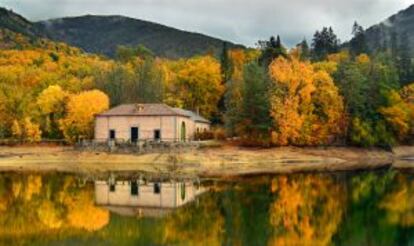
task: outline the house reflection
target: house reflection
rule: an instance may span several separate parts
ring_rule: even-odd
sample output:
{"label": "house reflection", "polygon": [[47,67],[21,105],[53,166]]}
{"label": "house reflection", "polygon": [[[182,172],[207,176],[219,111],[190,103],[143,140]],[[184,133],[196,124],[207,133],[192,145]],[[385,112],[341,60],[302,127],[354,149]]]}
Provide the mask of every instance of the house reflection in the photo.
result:
{"label": "house reflection", "polygon": [[98,206],[106,207],[111,212],[125,216],[160,217],[166,215],[174,209],[182,206],[195,200],[197,196],[203,193],[206,189],[202,188],[199,184],[191,181],[186,181],[150,182],[146,182],[139,180],[107,181],[95,181],[95,201]]}

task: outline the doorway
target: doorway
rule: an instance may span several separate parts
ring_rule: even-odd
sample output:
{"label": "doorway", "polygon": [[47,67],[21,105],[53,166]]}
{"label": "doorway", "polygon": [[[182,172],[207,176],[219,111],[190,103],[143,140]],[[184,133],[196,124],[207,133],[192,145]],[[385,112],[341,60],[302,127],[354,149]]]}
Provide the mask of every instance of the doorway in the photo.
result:
{"label": "doorway", "polygon": [[186,141],[186,127],[185,122],[182,122],[181,127],[181,141]]}
{"label": "doorway", "polygon": [[139,128],[137,127],[131,127],[131,137],[130,135],[131,139],[130,137],[132,143],[136,143],[138,141],[139,137]]}
{"label": "doorway", "polygon": [[157,130],[154,130],[154,140],[159,141],[161,140],[161,131],[159,129],[155,129]]}

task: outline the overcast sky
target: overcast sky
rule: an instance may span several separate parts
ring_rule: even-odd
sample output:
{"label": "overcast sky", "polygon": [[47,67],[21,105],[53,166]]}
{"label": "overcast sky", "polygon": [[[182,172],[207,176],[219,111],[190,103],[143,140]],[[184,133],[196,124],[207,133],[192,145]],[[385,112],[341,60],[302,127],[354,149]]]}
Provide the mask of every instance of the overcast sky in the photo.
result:
{"label": "overcast sky", "polygon": [[190,31],[198,32],[228,40],[234,42],[252,46],[260,39],[266,39],[271,35],[280,34],[284,43],[290,47],[305,37],[310,40],[315,30],[325,26],[332,26],[342,41],[347,40],[350,36],[352,24],[356,20],[365,27],[378,23],[395,13],[413,4],[413,0],[0,0],[0,4],[21,14],[27,18],[34,21],[67,16],[74,16],[88,14],[111,15],[123,15],[147,20]]}

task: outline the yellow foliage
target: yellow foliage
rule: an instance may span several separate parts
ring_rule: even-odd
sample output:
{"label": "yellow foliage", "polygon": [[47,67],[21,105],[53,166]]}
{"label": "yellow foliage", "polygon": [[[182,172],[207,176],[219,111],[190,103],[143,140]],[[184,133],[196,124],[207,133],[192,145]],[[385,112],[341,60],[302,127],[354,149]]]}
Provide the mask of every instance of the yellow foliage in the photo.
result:
{"label": "yellow foliage", "polygon": [[60,217],[60,215],[57,210],[54,204],[49,200],[43,200],[42,204],[38,207],[37,212],[38,217],[43,224],[47,227],[51,229],[56,229],[61,228],[63,224],[63,220]]}
{"label": "yellow foliage", "polygon": [[41,132],[40,128],[38,124],[32,123],[31,119],[28,117],[26,117],[24,121],[24,131],[25,139],[29,141],[30,142],[39,142],[41,139]]}
{"label": "yellow foliage", "polygon": [[342,98],[328,73],[324,71],[317,71],[311,63],[307,62],[302,62],[295,58],[287,59],[279,56],[269,67],[269,72],[272,79],[275,90],[272,94],[271,99],[271,114],[275,123],[275,130],[272,134],[273,142],[278,145],[287,145],[291,144],[306,145],[324,144],[330,142],[334,137],[342,132],[341,122],[344,116],[344,108]]}
{"label": "yellow foliage", "polygon": [[89,231],[95,231],[99,230],[109,223],[110,216],[108,210],[94,206],[94,201],[93,192],[87,190],[83,190],[78,192],[75,196],[70,195],[66,195],[64,199],[64,203],[66,204],[68,209],[67,213],[67,220],[70,225],[75,228],[83,229]]}
{"label": "yellow foliage", "polygon": [[79,138],[92,138],[93,134],[94,116],[108,109],[109,105],[109,100],[108,96],[104,93],[98,90],[93,90],[91,91],[85,91],[80,93],[76,95],[71,95],[68,102],[67,107],[67,114],[65,118],[60,121],[60,128],[64,135],[66,140],[73,142]]}
{"label": "yellow foliage", "polygon": [[269,241],[268,245],[330,245],[332,237],[337,230],[340,223],[343,210],[342,188],[334,183],[327,177],[322,178],[318,176],[307,175],[307,176],[294,177],[282,176],[272,181],[272,188],[277,195],[275,200],[270,208],[270,223],[274,228],[274,232]]}
{"label": "yellow foliage", "polygon": [[12,129],[12,135],[13,137],[18,139],[22,138],[23,135],[22,130],[18,121],[16,120],[14,120],[12,126],[11,131]]}
{"label": "yellow foliage", "polygon": [[26,186],[24,192],[24,199],[27,201],[31,200],[33,195],[36,195],[40,193],[42,186],[42,177],[39,175],[29,175],[28,177]]}
{"label": "yellow foliage", "polygon": [[55,112],[63,111],[64,104],[66,99],[68,95],[59,85],[52,85],[47,88],[41,92],[37,99],[37,105],[38,105],[41,112],[45,114],[49,114]]}
{"label": "yellow foliage", "polygon": [[400,225],[404,227],[412,227],[414,224],[414,196],[412,196],[414,189],[414,182],[408,180],[404,177],[399,176],[397,184],[398,184],[398,188],[386,196],[379,206],[387,211],[387,219],[391,224],[395,224]]}
{"label": "yellow foliage", "polygon": [[386,121],[393,129],[396,133],[399,139],[401,140],[405,138],[410,129],[410,116],[407,110],[408,108],[406,103],[401,99],[400,94],[395,91],[391,91],[388,95],[389,105],[388,107],[383,107],[378,110],[384,117]]}
{"label": "yellow foliage", "polygon": [[350,56],[348,51],[342,51],[337,53],[331,54],[330,53],[327,57],[328,62],[333,62],[338,64],[339,63],[346,61],[350,59]]}
{"label": "yellow foliage", "polygon": [[313,65],[316,71],[324,71],[331,75],[335,73],[337,70],[338,63],[331,61],[323,61],[315,63]]}
{"label": "yellow foliage", "polygon": [[369,64],[371,61],[370,57],[366,54],[360,54],[360,55],[356,57],[356,60],[358,64],[362,65]]}
{"label": "yellow foliage", "polygon": [[[198,109],[203,116],[209,117],[217,111],[217,104],[224,91],[224,87],[221,83],[221,74],[220,65],[214,57],[207,56],[203,57],[198,57],[185,60],[184,59],[168,64],[171,71],[170,75],[174,73],[172,80],[168,86],[167,98],[170,98],[169,103],[174,102],[173,106],[179,106],[178,103],[185,108],[194,110]],[[170,99],[174,97],[174,101]]]}

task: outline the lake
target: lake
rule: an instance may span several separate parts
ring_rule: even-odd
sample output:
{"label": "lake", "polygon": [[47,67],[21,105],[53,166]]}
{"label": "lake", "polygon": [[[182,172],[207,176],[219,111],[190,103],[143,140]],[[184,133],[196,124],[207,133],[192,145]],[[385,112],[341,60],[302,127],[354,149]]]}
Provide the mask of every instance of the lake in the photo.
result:
{"label": "lake", "polygon": [[160,177],[138,173],[119,174],[115,173],[99,176],[58,173],[25,173],[9,172],[0,174],[0,243],[12,245],[414,245],[414,174],[388,169],[365,172],[315,173],[280,175],[262,175],[221,180],[205,180],[194,177]]}

